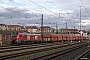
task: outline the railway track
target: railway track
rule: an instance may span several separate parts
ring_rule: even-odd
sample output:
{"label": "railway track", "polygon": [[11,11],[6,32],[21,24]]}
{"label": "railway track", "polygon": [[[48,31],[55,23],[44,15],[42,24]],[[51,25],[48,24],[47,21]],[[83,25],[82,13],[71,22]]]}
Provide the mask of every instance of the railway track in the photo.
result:
{"label": "railway track", "polygon": [[[53,42],[51,43],[46,43],[36,44],[32,44],[28,45],[30,44],[22,45],[12,45],[4,47],[0,47],[0,50],[7,49],[18,48],[31,46],[35,46],[44,45],[49,45],[47,46],[54,45],[65,44],[69,44],[66,42],[61,43],[63,42]],[[75,43],[77,43],[76,41]],[[73,43],[73,42],[72,41],[72,43]]]}
{"label": "railway track", "polygon": [[58,44],[48,43],[42,43],[40,44],[36,44],[24,45],[17,45],[4,47],[0,47],[0,50],[10,49],[17,48],[26,47],[39,46],[43,46],[47,45],[48,46],[56,45]]}
{"label": "railway track", "polygon": [[48,44],[49,43],[43,43],[39,44],[35,44],[25,45],[13,45],[5,47],[0,47],[0,50],[6,49],[17,48],[24,47],[33,46],[44,45],[54,45],[52,43]]}
{"label": "railway track", "polygon": [[29,46],[17,47],[4,49],[0,50],[0,53],[3,53],[12,51],[16,51],[21,50],[30,49],[42,47],[49,46],[54,46],[52,45],[40,45],[38,46]]}
{"label": "railway track", "polygon": [[[11,54],[8,54],[0,56],[0,60],[3,60],[13,58],[20,56],[29,55],[27,54],[32,54],[45,51],[51,50],[63,47],[74,45],[79,44],[81,43],[76,43],[74,44],[66,44],[62,46],[63,45],[58,45],[45,47],[40,48],[40,47],[27,50],[25,48],[25,51],[15,53]],[[84,43],[83,41],[82,43]]]}
{"label": "railway track", "polygon": [[[0,53],[8,52],[12,51],[16,51],[21,50],[30,49],[42,47],[48,46],[61,45],[63,44],[59,43],[44,43],[42,44],[36,44],[26,45],[14,46],[4,47],[0,48]],[[72,44],[74,43],[69,43]],[[67,43],[66,42],[66,44],[67,44]]]}
{"label": "railway track", "polygon": [[31,60],[57,60],[55,59],[59,56],[63,56],[62,55],[75,50],[83,47],[87,45],[88,44],[83,44],[73,47],[60,51],[55,52],[44,55],[40,56],[30,59]]}
{"label": "railway track", "polygon": [[89,49],[83,53],[74,59],[72,60],[90,60],[90,56],[89,58],[90,54],[90,49]]}

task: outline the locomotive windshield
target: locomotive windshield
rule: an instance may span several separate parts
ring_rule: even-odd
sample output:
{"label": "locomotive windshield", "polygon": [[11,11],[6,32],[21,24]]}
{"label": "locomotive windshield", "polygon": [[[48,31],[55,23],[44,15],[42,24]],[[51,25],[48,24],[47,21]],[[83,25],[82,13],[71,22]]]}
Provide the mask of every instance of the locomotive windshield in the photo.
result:
{"label": "locomotive windshield", "polygon": [[18,33],[19,32],[12,32],[11,36],[12,34],[12,37],[17,37]]}

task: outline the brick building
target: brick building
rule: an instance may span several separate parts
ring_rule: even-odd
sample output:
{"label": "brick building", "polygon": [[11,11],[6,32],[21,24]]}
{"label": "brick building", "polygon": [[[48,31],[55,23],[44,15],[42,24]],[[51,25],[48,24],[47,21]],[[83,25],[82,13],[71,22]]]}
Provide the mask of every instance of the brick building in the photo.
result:
{"label": "brick building", "polygon": [[4,24],[0,24],[0,30],[7,30],[8,26]]}
{"label": "brick building", "polygon": [[[54,29],[48,26],[43,26],[42,29],[43,33],[49,33],[53,32]],[[42,27],[38,28],[38,33],[41,33],[41,28]]]}
{"label": "brick building", "polygon": [[33,33],[37,33],[38,27],[34,26],[27,26],[25,27],[28,32]]}
{"label": "brick building", "polygon": [[0,40],[4,43],[10,42],[11,31],[4,30],[0,30]]}
{"label": "brick building", "polygon": [[21,26],[19,25],[8,25],[8,30],[18,31],[21,30]]}

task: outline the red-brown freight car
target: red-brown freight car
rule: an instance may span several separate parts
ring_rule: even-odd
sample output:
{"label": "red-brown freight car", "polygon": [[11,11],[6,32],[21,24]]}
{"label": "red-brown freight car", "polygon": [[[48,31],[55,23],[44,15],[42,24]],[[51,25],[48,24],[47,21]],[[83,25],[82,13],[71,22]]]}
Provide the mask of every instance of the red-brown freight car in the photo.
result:
{"label": "red-brown freight car", "polygon": [[41,34],[42,42],[47,42],[51,41],[51,37],[50,34]]}

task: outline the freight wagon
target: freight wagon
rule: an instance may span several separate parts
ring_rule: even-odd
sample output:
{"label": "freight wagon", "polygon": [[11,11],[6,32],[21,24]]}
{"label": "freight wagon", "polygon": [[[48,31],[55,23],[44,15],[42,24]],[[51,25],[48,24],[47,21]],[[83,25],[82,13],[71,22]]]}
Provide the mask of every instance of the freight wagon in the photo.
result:
{"label": "freight wagon", "polygon": [[15,32],[11,34],[11,43],[14,44],[27,43],[35,43],[48,42],[53,42],[57,41],[55,42],[60,41],[71,41],[75,40],[79,41],[85,39],[87,37],[81,36],[74,36],[63,34],[54,34],[50,33],[44,34],[37,34],[23,33],[18,32],[20,33],[17,32]]}

